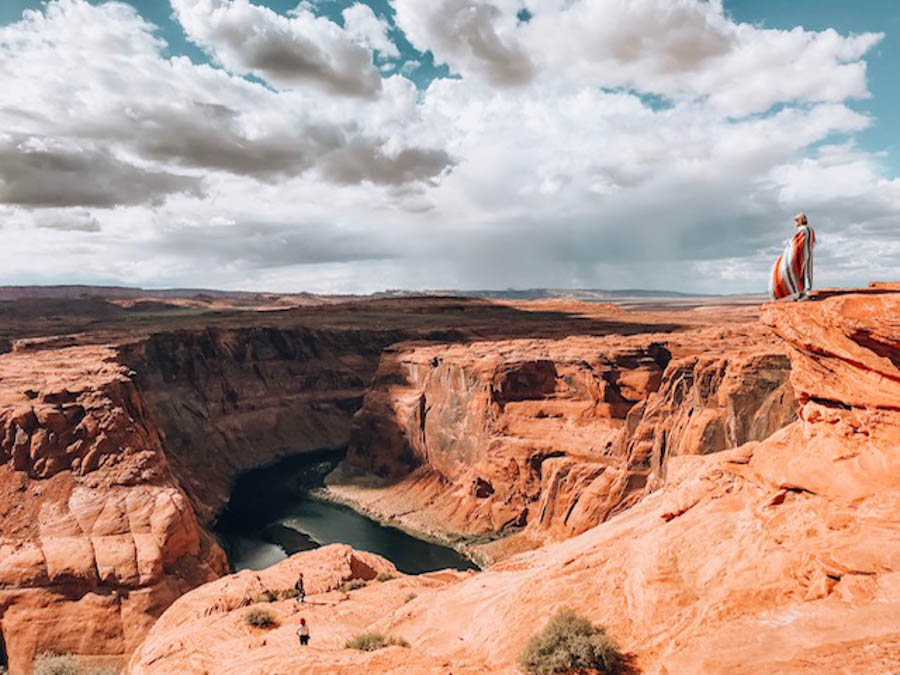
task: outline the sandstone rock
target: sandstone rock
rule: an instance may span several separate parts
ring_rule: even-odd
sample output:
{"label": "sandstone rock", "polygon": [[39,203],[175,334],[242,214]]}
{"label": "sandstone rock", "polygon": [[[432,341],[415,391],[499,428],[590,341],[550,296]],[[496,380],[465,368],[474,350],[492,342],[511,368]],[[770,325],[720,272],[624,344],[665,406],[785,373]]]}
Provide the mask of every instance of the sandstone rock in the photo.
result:
{"label": "sandstone rock", "polygon": [[[440,589],[467,577],[468,573],[446,572],[409,577],[399,574],[391,563],[373,554],[355,551],[344,545],[333,545],[296,555],[260,573],[245,571],[203,586],[177,600],[156,623],[127,666],[130,674],[168,673],[188,671],[261,673],[272,672],[343,673],[369,672],[462,673],[484,672],[483,664],[464,658],[435,657],[414,646],[409,649],[393,647],[369,653],[344,648],[345,640],[363,632],[384,616],[410,610],[415,603],[425,601]],[[266,609],[278,624],[267,632],[247,625],[243,617],[250,607]],[[306,618],[312,634],[309,647],[300,649],[295,632],[301,616]],[[308,595],[306,605],[299,605],[292,595],[293,582],[302,570]],[[354,578],[370,581],[369,585],[345,594],[339,585]],[[380,583],[373,579],[380,571],[397,578]],[[413,602],[406,602],[410,594],[418,596]],[[287,591],[287,597],[270,598]]]}
{"label": "sandstone rock", "polygon": [[[83,347],[64,349],[62,354],[5,354],[0,382],[0,442],[10,449],[10,463],[0,468],[0,628],[13,673],[26,672],[33,655],[42,650],[113,656],[133,647],[155,618],[181,592],[225,572],[224,555],[198,527],[192,510],[169,470],[160,441],[132,384],[107,349]],[[129,598],[132,591],[151,598],[136,606]],[[142,605],[152,613],[139,618]],[[25,381],[41,390],[26,389]]]}
{"label": "sandstone rock", "polygon": [[[113,657],[134,651],[156,617],[172,606],[131,661],[134,672],[277,671],[285,666],[316,672],[464,672],[509,671],[527,637],[564,603],[603,623],[648,672],[890,671],[897,668],[897,496],[896,293],[872,288],[857,296],[821,295],[818,302],[764,308],[764,318],[789,344],[791,384],[782,341],[754,322],[755,308],[650,315],[579,303],[476,303],[446,299],[349,306],[309,313],[202,317],[204,325],[131,323],[77,336],[27,331],[0,363],[0,625],[15,674],[42,648]],[[224,556],[204,527],[225,501],[235,474],[292,452],[344,444],[354,428],[372,438],[351,448],[351,492],[374,511],[422,529],[455,534],[518,533],[481,546],[475,552],[504,561],[481,574],[442,573],[379,583],[349,594],[326,590],[329,606],[311,607],[322,640],[302,654],[294,651],[293,602],[272,603],[282,627],[266,635],[250,632],[241,617],[256,593],[291,585],[296,567],[244,573],[202,586],[226,571]],[[303,563],[312,589],[333,589],[345,578],[376,575],[382,562],[346,551]],[[349,632],[371,628],[408,638],[416,648],[363,654],[342,649]]]}
{"label": "sandstone rock", "polygon": [[665,481],[665,465],[672,456],[716,452],[767,437],[796,418],[785,347],[762,327],[746,321],[727,328],[702,327],[676,334],[471,343],[463,345],[396,345],[386,352],[354,423],[347,463],[388,479],[378,483],[345,469],[328,478],[328,485],[335,497],[450,541],[470,535],[502,534],[527,525],[524,532],[477,548],[477,556],[488,561],[528,547],[578,534],[633,504]]}

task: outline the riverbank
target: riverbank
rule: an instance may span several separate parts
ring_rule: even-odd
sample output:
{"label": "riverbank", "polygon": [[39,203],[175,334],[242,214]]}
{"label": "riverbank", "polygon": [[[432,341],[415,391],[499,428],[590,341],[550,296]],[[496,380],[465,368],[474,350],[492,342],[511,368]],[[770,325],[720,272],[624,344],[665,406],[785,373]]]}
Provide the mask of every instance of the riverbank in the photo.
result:
{"label": "riverbank", "polygon": [[455,532],[444,528],[423,510],[410,507],[416,501],[408,498],[408,492],[420,487],[420,482],[410,478],[408,490],[398,486],[397,482],[380,478],[341,461],[324,479],[324,485],[310,491],[310,495],[317,499],[345,506],[384,526],[398,529],[416,538],[453,549],[483,569],[497,561],[502,556],[508,555],[504,543],[520,532],[522,528],[509,528],[502,533],[470,534]]}

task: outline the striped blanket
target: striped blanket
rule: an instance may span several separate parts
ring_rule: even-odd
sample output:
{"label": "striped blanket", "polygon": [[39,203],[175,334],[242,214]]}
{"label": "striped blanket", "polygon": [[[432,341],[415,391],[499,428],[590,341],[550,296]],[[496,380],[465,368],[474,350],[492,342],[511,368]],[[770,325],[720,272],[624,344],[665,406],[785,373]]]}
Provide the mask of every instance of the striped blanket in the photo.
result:
{"label": "striped blanket", "polygon": [[813,282],[813,249],[816,239],[814,230],[806,224],[797,228],[796,232],[776,262],[771,274],[769,285],[769,295],[772,300],[785,299],[794,300],[809,291]]}

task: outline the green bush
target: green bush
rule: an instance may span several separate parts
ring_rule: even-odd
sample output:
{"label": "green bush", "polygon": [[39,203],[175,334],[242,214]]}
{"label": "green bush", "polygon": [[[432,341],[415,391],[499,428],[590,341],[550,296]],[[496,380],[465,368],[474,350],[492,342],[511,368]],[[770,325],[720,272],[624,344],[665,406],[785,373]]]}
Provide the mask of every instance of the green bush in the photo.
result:
{"label": "green bush", "polygon": [[389,581],[396,578],[396,576],[387,572],[379,572],[376,577],[377,582],[384,582]]}
{"label": "green bush", "polygon": [[531,638],[520,658],[520,665],[525,672],[534,675],[548,675],[567,672],[573,669],[593,669],[604,675],[617,675],[624,671],[624,662],[616,644],[605,632],[603,628],[593,625],[585,618],[577,615],[570,609],[562,609],[554,616],[543,630]]}
{"label": "green bush", "polygon": [[248,611],[244,616],[245,623],[248,625],[263,628],[267,628],[275,626],[276,622],[274,618],[268,610],[256,608]]}
{"label": "green bush", "polygon": [[380,633],[374,632],[368,632],[356,636],[348,640],[345,644],[345,648],[363,651],[374,651],[389,646],[398,646],[406,648],[410,647],[409,643],[402,638],[386,637]]}
{"label": "green bush", "polygon": [[339,589],[340,590],[346,593],[347,592],[361,588],[367,585],[366,581],[362,579],[353,579],[342,584]]}
{"label": "green bush", "polygon": [[63,655],[50,652],[42,652],[35,657],[33,668],[34,675],[79,675],[80,669],[77,658],[71,654],[65,654]]}

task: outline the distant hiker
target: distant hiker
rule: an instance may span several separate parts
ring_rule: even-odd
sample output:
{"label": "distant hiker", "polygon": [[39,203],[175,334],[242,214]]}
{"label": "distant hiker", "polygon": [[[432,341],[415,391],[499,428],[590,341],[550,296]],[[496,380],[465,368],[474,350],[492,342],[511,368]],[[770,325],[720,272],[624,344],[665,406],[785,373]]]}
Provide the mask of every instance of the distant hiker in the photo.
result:
{"label": "distant hiker", "polygon": [[308,645],[310,636],[309,629],[307,624],[305,618],[300,618],[300,624],[296,632],[299,637],[300,644],[304,646]]}
{"label": "distant hiker", "polygon": [[769,285],[769,295],[772,300],[806,300],[813,281],[813,249],[816,239],[815,231],[809,226],[806,214],[800,213],[793,218],[797,230],[776,262],[771,274]]}
{"label": "distant hiker", "polygon": [[301,572],[295,584],[296,594],[296,600],[300,603],[305,604],[305,598],[306,594],[305,591],[303,574]]}

